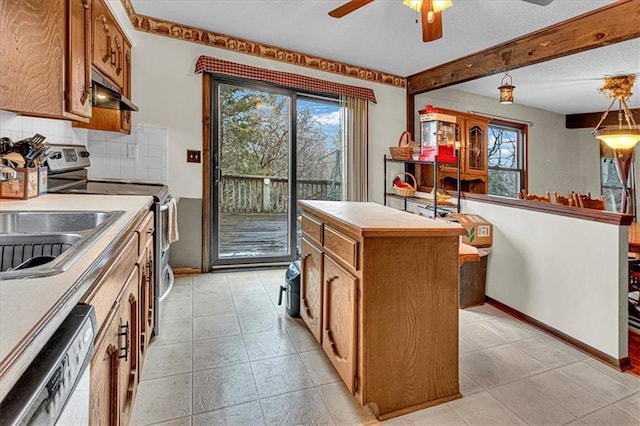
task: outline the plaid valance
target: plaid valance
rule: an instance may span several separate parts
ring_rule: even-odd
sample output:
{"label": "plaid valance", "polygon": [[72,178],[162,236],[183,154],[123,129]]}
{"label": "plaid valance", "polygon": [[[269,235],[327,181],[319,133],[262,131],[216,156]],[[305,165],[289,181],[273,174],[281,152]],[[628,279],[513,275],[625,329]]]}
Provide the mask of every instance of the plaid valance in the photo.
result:
{"label": "plaid valance", "polygon": [[302,75],[285,72],[269,70],[222,60],[215,58],[202,55],[198,59],[195,69],[195,73],[201,73],[206,72],[223,74],[263,81],[288,87],[318,93],[323,93],[339,95],[344,95],[367,100],[376,103],[375,95],[372,89],[327,81]]}

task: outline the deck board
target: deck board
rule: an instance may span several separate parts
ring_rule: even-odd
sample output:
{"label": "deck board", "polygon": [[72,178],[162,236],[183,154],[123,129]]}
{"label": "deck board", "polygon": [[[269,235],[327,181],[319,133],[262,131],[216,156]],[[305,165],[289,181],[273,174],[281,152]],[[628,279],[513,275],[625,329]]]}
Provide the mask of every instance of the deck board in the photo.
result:
{"label": "deck board", "polygon": [[220,258],[243,257],[263,257],[284,256],[288,255],[288,239],[287,214],[259,213],[220,213],[220,234],[219,248]]}

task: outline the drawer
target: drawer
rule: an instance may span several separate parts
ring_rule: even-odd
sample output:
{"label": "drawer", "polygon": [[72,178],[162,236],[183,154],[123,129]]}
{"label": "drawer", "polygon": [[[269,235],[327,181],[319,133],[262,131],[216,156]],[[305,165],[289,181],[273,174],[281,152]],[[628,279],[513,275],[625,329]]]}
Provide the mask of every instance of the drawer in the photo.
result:
{"label": "drawer", "polygon": [[147,241],[153,236],[154,228],[154,213],[150,210],[145,216],[141,225],[135,230],[138,235],[138,255],[140,255],[145,248]]}
{"label": "drawer", "polygon": [[92,286],[80,301],[94,306],[98,327],[101,329],[109,312],[113,307],[123,289],[124,285],[134,269],[137,256],[137,239],[134,234],[130,234],[122,248],[112,259],[109,266],[97,283]]}
{"label": "drawer", "polygon": [[309,216],[302,214],[302,232],[308,239],[318,243],[319,244],[323,244],[323,223]]}
{"label": "drawer", "polygon": [[328,226],[326,226],[324,230],[324,248],[338,257],[356,270],[358,269],[357,258],[358,260],[358,242],[342,234]]}

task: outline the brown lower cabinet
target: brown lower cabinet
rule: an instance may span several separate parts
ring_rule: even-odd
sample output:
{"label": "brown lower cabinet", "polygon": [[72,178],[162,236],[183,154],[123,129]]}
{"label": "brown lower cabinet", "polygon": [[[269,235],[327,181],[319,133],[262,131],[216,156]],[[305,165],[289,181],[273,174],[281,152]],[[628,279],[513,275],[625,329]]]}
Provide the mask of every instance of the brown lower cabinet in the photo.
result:
{"label": "brown lower cabinet", "polygon": [[95,350],[91,363],[91,386],[90,421],[92,425],[129,425],[142,367],[153,326],[153,278],[151,274],[153,267],[153,238],[149,233],[149,223],[153,224],[153,213],[147,212],[141,218],[138,226],[127,232],[115,249],[113,258],[105,262],[108,266],[100,277],[85,295],[82,301],[95,307],[99,331],[95,340]]}
{"label": "brown lower cabinet", "polygon": [[304,238],[301,245],[302,251],[301,266],[302,270],[301,277],[301,303],[300,312],[301,316],[316,339],[320,342],[322,341],[322,299],[323,295],[322,278],[322,272],[324,255],[319,249],[315,247]]}
{"label": "brown lower cabinet", "polygon": [[349,390],[362,405],[368,405],[376,416],[382,420],[461,397],[458,379],[458,258],[459,237],[464,231],[460,228],[372,203],[348,203],[304,200],[299,202],[302,214],[301,316]]}
{"label": "brown lower cabinet", "polygon": [[351,393],[355,391],[356,379],[357,312],[358,280],[329,257],[327,257],[324,264],[324,298],[322,347]]}

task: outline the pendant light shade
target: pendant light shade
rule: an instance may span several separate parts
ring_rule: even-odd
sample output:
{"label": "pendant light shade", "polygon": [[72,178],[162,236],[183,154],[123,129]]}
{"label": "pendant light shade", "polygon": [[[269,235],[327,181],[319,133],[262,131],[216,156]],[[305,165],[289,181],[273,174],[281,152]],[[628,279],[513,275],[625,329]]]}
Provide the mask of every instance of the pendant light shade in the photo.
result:
{"label": "pendant light shade", "polygon": [[[605,85],[598,90],[607,94],[609,98],[613,99],[607,110],[604,112],[600,121],[592,133],[595,137],[603,142],[614,150],[621,150],[632,149],[640,140],[640,131],[628,106],[626,100],[632,95],[631,90],[635,81],[635,76],[625,76],[609,77],[605,78]],[[601,126],[616,101],[618,102],[619,109],[618,114],[618,126]]]}

